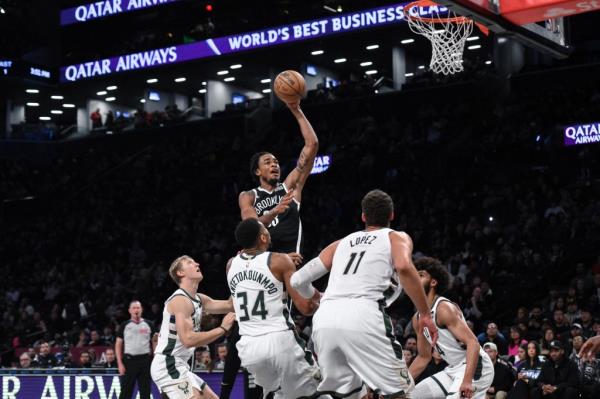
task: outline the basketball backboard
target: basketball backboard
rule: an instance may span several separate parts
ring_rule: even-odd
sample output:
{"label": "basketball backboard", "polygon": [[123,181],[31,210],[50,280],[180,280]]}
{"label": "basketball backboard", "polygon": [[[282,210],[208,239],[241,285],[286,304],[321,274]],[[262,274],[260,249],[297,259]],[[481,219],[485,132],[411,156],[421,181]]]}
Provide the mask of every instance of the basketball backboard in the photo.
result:
{"label": "basketball backboard", "polygon": [[571,15],[594,10],[595,0],[590,0],[590,6],[582,8],[580,3],[589,3],[585,1],[548,0],[435,0],[440,4],[451,8],[457,13],[471,18],[484,25],[493,33],[509,35],[529,46],[558,58],[565,58],[572,52],[568,42],[568,26],[565,22],[565,17]]}

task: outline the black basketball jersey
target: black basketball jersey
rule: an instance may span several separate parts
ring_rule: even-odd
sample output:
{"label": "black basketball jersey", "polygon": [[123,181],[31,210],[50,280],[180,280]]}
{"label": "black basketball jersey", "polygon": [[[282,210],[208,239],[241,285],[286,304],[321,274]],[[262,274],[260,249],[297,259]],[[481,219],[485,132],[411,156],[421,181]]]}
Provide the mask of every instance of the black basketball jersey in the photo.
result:
{"label": "black basketball jersey", "polygon": [[[291,252],[300,252],[301,248],[302,234],[302,228],[299,211],[300,209],[300,203],[293,199],[290,204],[286,212],[277,216],[273,220],[267,227],[271,235],[272,245],[270,250],[274,252],[290,253]],[[254,207],[256,212],[259,217],[267,214],[278,205],[281,199],[288,191],[284,183],[279,183],[273,191],[271,192],[261,187],[258,187],[252,190],[254,194]]]}

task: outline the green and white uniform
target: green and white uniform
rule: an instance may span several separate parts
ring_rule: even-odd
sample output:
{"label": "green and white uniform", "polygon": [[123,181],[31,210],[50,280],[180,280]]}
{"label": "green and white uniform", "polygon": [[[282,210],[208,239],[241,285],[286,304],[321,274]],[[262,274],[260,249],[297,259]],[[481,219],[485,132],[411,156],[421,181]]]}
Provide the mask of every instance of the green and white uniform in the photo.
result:
{"label": "green and white uniform", "polygon": [[202,314],[202,304],[199,294],[193,297],[180,287],[164,302],[163,317],[157,345],[151,367],[152,378],[161,391],[171,399],[187,399],[193,397],[193,387],[202,392],[206,384],[202,379],[192,372],[188,363],[192,357],[196,348],[187,348],[181,341],[176,330],[175,315],[168,312],[167,305],[175,296],[183,296],[191,302],[194,310],[191,316],[193,323],[193,330],[199,333]]}
{"label": "green and white uniform", "polygon": [[395,274],[391,253],[390,234],[394,231],[388,228],[356,232],[340,240],[334,255],[327,288],[321,299],[321,304],[313,319],[313,339],[323,378],[319,386],[319,392],[329,393],[333,396],[351,399],[362,398],[366,393],[365,384],[390,399],[407,397],[414,384],[402,355],[402,349],[394,334],[391,320],[385,312],[386,302],[386,292],[390,287],[390,280]]}
{"label": "green and white uniform", "polygon": [[274,392],[274,399],[284,399],[310,397],[316,392],[320,375],[311,353],[304,350],[305,344],[297,335],[284,302],[284,284],[273,275],[270,270],[271,252],[265,252],[255,256],[242,253],[234,258],[227,275],[227,280],[232,296],[241,338],[237,345],[242,366],[254,375],[256,384],[262,386],[265,398],[270,392]]}

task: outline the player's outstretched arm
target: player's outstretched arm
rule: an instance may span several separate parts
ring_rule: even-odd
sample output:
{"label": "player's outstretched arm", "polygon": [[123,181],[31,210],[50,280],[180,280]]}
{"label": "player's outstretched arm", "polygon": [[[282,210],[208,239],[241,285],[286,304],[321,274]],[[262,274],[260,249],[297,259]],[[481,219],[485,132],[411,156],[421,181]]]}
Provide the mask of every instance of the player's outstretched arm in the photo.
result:
{"label": "player's outstretched arm", "polygon": [[[419,375],[423,372],[429,363],[431,359],[432,355],[432,349],[429,343],[422,334],[417,334],[417,355],[409,367],[409,371],[413,379],[417,379]],[[415,331],[418,324],[417,319],[417,315],[415,314],[412,319],[413,329],[414,327]]]}
{"label": "player's outstretched arm", "polygon": [[285,179],[285,184],[288,189],[295,189],[294,198],[300,203],[303,187],[313,167],[315,158],[319,148],[319,144],[317,136],[310,123],[300,108],[299,102],[286,104],[297,120],[304,140],[304,145],[299,156],[296,167]]}
{"label": "player's outstretched arm", "polygon": [[318,307],[318,302],[320,298],[320,293],[316,290],[312,298],[308,299],[301,296],[296,289],[293,288],[290,282],[291,277],[296,270],[296,268],[293,262],[288,255],[280,253],[272,253],[271,262],[271,269],[275,277],[284,282],[287,291],[297,309],[303,314],[308,316],[314,314],[314,313]]}
{"label": "player's outstretched arm", "polygon": [[182,296],[177,296],[172,299],[168,305],[169,312],[175,316],[175,321],[177,334],[184,345],[189,348],[196,347],[209,344],[229,332],[235,320],[235,313],[229,313],[225,316],[220,326],[209,331],[203,332],[197,332],[193,331],[193,324],[191,316],[193,311],[193,307],[189,300]]}
{"label": "player's outstretched arm", "polygon": [[232,299],[230,298],[226,300],[215,300],[208,296],[203,294],[199,294],[202,300],[203,309],[212,314],[226,314],[224,313],[234,312],[234,309]]}
{"label": "player's outstretched arm", "polygon": [[586,360],[593,359],[596,354],[600,352],[600,336],[596,336],[588,339],[583,345],[580,350],[579,355],[582,359]]}
{"label": "player's outstretched arm", "polygon": [[404,289],[416,307],[419,314],[418,327],[416,330],[417,334],[422,334],[424,327],[427,327],[431,336],[434,346],[437,339],[437,329],[432,320],[427,302],[425,293],[416,269],[412,261],[412,255],[413,245],[412,240],[408,234],[402,232],[390,231],[391,252],[393,262],[401,283]]}
{"label": "player's outstretched arm", "polygon": [[339,240],[322,250],[319,256],[311,260],[299,270],[294,272],[290,279],[290,284],[303,298],[310,299],[315,295],[315,289],[312,285],[312,282],[326,275],[331,270],[333,259]]}
{"label": "player's outstretched arm", "polygon": [[456,339],[466,345],[466,366],[462,384],[460,390],[463,397],[470,398],[473,393],[472,383],[479,358],[480,348],[479,342],[462,317],[461,313],[457,306],[446,301],[443,301],[438,305],[436,317],[439,326],[446,326]]}

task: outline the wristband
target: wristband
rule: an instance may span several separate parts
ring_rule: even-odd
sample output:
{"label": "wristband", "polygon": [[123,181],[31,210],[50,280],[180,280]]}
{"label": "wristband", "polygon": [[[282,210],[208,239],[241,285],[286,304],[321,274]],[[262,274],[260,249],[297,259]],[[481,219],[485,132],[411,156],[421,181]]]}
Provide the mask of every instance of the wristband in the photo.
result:
{"label": "wristband", "polygon": [[218,327],[220,328],[226,333],[224,334],[228,334],[229,332],[229,330],[228,330],[221,325]]}

